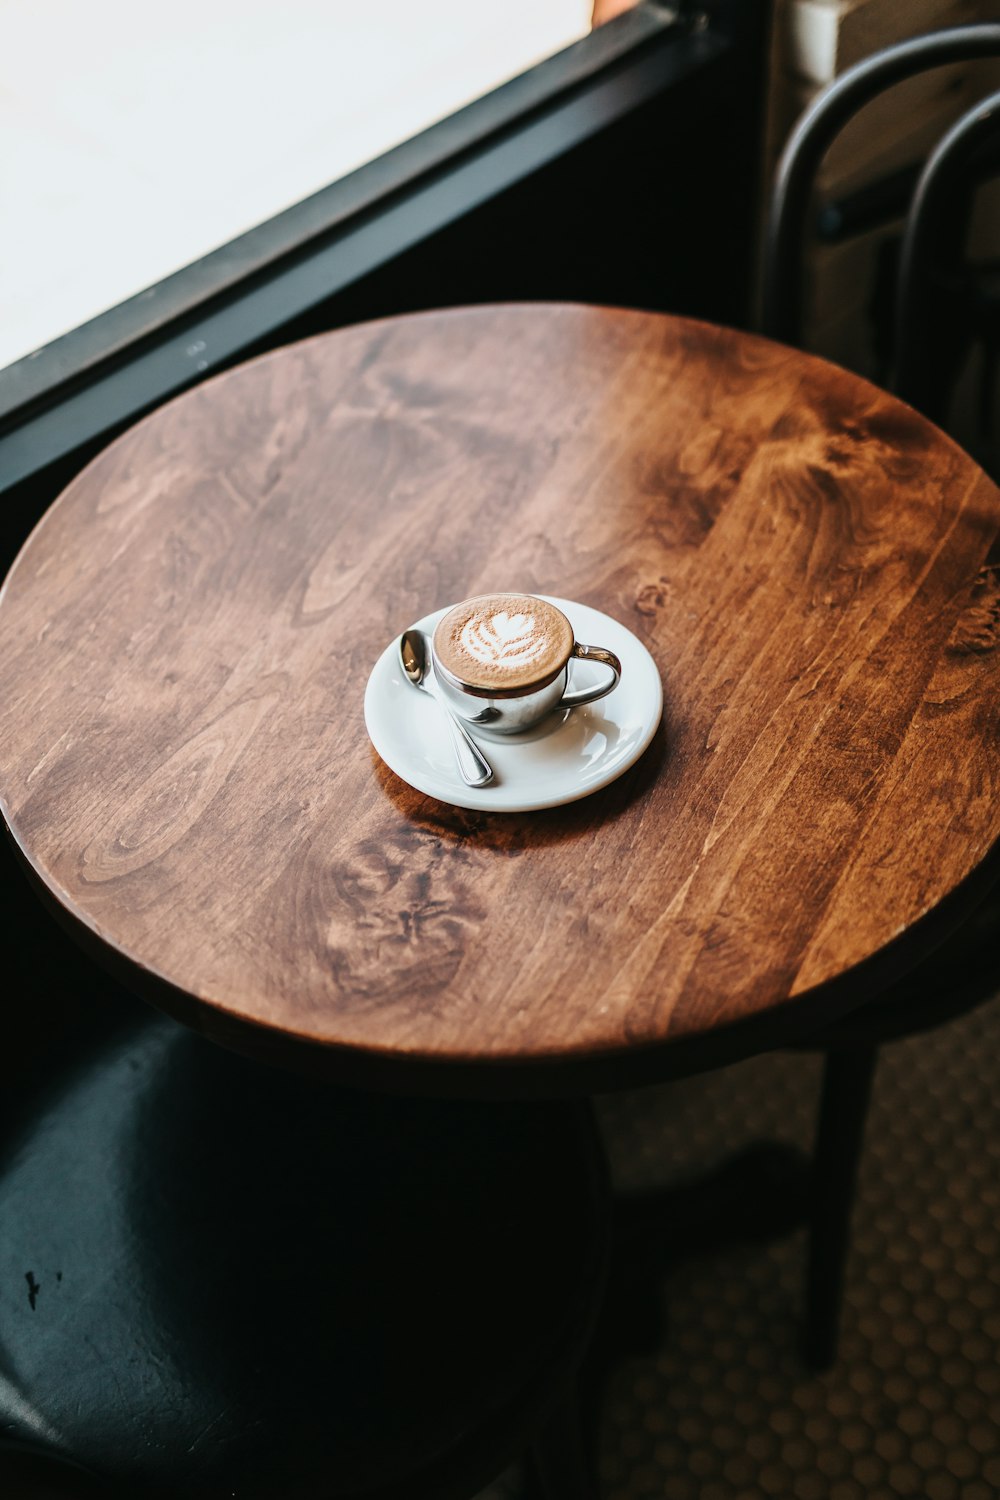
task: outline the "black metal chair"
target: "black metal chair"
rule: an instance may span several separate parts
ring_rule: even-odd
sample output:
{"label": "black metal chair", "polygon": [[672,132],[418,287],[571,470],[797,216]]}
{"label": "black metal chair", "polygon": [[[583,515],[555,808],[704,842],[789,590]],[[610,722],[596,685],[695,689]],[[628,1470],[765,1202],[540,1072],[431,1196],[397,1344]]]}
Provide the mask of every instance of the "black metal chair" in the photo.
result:
{"label": "black metal chair", "polygon": [[573,1387],[604,1288],[604,1167],[586,1110],[564,1105],[443,1103],[374,1097],[279,1073],[228,1054],[161,1017],[136,1014],[115,1025],[37,1096],[27,1098],[0,1168],[0,1491],[4,1446],[62,1465],[62,1483],[103,1480],[109,1494],[228,1500],[312,1500],[319,1497],[468,1500],[522,1454],[532,1451],[545,1496],[581,1500],[590,1484],[572,1428]]}
{"label": "black metal chair", "polygon": [[[944,30],[902,42],[861,61],[824,89],[802,116],[788,140],[775,174],[765,237],[762,331],[783,342],[800,345],[803,290],[803,245],[809,224],[816,172],[828,148],[848,121],[880,93],[912,76],[946,64],[1000,57],[1000,24],[988,23]],[[990,100],[986,100],[949,131],[924,167],[915,192],[908,172],[896,174],[887,197],[887,212],[899,211],[899,191],[911,213],[909,237],[916,257],[909,274],[899,277],[894,327],[901,329],[904,297],[906,317],[903,346],[897,340],[890,388],[907,400],[913,400],[926,363],[927,331],[921,299],[935,276],[941,291],[957,268],[968,220],[970,174],[980,167],[987,176],[997,167],[997,150],[986,151],[984,163],[976,159],[996,141],[990,125]],[[874,217],[867,213],[848,229],[854,233],[870,226]],[[938,421],[939,411],[927,411]]]}
{"label": "black metal chair", "polygon": [[[1000,176],[1000,93],[993,93],[964,114],[941,139],[918,181],[906,223],[900,255],[895,321],[895,390],[904,400],[944,424],[951,392],[947,381],[966,355],[969,343],[979,341],[985,363],[980,388],[979,432],[983,434],[992,428],[1000,338],[1000,262],[995,259],[969,266],[963,259],[963,246],[969,228],[972,188],[982,175]],[[940,359],[939,350],[950,348],[951,358]]]}
{"label": "black metal chair", "polygon": [[[14,1023],[24,1014],[23,1049],[7,1047],[0,1064],[0,1494],[18,1500],[89,1500],[189,1496],[195,1500],[470,1499],[513,1460],[526,1455],[543,1500],[583,1500],[594,1491],[576,1424],[576,1379],[605,1290],[608,1220],[605,1166],[588,1107],[569,1104],[418,1101],[368,1095],[285,1074],[225,1052],[123,995],[71,952],[0,849],[0,882],[19,990],[7,988],[4,1005]],[[101,989],[93,1004],[60,1003],[60,990]]]}
{"label": "black metal chair", "polygon": [[[824,1080],[813,1160],[804,1352],[812,1367],[826,1368],[835,1357],[852,1203],[870,1093],[880,1044],[938,1026],[991,997],[1000,987],[1000,898],[994,893],[929,961],[872,1005],[866,1006],[806,1044],[825,1053]],[[979,286],[977,269],[962,262],[973,185],[1000,164],[1000,97],[997,93],[970,110],[942,139],[917,180],[903,233],[895,307],[892,387],[901,397],[941,422],[954,373],[973,339],[985,335],[989,354],[1000,344],[1000,319],[991,289]],[[789,343],[801,342],[802,246],[811,208],[811,190],[817,166],[840,128],[865,104],[884,89],[923,70],[950,63],[1000,55],[1000,24],[985,24],[946,30],[901,43],[859,63],[825,89],[803,116],[787,144],[776,174],[766,240],[763,332]],[[985,576],[984,639],[969,649],[991,649],[1000,643],[1000,589],[994,569]]]}

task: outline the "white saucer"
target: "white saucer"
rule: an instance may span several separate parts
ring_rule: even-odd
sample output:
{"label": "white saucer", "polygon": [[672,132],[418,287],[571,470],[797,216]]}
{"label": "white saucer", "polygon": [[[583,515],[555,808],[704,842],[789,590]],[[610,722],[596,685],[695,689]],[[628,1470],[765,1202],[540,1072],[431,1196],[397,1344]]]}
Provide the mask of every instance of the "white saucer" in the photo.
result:
{"label": "white saucer", "polygon": [[[549,599],[571,620],[577,640],[611,649],[622,661],[622,678],[614,692],[590,706],[554,712],[538,727],[516,736],[475,735],[495,771],[494,781],[482,788],[471,788],[461,780],[442,709],[429,694],[416,690],[403,675],[396,638],[376,661],[367,685],[364,708],[367,730],[378,754],[402,780],[427,795],[459,807],[489,811],[522,812],[558,806],[583,798],[612,782],[634,764],[652,740],[662,713],[662,687],[658,668],[645,646],[622,624],[589,606],[553,597]],[[581,687],[597,681],[603,669],[588,663],[571,663],[571,686]],[[429,636],[449,606],[444,607],[415,622]]]}

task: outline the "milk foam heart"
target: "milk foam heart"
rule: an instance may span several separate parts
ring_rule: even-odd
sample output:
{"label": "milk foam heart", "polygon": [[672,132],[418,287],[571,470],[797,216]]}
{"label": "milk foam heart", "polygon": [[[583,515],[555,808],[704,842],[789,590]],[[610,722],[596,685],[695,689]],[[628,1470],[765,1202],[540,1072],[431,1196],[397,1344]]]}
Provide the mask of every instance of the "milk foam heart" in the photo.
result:
{"label": "milk foam heart", "polygon": [[479,664],[502,663],[509,667],[533,663],[541,657],[547,647],[544,630],[538,628],[534,614],[519,613],[510,614],[504,609],[495,614],[468,619],[460,633],[461,644]]}

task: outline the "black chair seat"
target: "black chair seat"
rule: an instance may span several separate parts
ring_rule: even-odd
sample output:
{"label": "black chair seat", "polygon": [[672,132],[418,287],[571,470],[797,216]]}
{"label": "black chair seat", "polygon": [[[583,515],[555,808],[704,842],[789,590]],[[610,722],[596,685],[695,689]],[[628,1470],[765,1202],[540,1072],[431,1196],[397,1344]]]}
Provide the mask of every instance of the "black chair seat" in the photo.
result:
{"label": "black chair seat", "polygon": [[218,1050],[161,1018],[143,1016],[118,1027],[42,1095],[23,1100],[0,1164],[0,1441],[80,1466],[133,1496],[265,1497],[471,1495],[517,1454],[571,1378],[585,1346],[603,1283],[606,1220],[603,1170],[588,1111],[572,1105],[417,1102],[365,1095],[274,1072]]}

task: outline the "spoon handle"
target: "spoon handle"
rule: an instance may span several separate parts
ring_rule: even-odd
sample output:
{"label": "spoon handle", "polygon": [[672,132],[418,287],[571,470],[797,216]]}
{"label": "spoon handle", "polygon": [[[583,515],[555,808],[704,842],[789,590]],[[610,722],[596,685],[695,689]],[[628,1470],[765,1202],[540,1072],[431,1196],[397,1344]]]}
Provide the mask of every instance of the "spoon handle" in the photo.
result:
{"label": "spoon handle", "polygon": [[463,779],[468,785],[473,787],[487,785],[493,778],[493,770],[464,726],[443,701],[438,696],[437,700],[449,724],[459,769]]}

